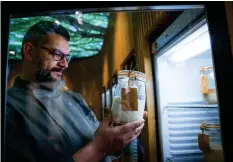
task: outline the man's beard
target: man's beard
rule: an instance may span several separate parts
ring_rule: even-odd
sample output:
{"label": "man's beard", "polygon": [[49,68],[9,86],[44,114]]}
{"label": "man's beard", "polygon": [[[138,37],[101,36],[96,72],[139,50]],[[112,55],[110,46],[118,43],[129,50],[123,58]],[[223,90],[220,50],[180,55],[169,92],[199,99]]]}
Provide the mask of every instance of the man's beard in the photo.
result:
{"label": "man's beard", "polygon": [[63,79],[63,70],[56,68],[54,68],[50,70],[45,70],[41,68],[38,68],[36,72],[35,73],[36,81],[41,83],[46,82],[54,82],[59,81],[55,79],[51,76],[51,72],[54,71],[62,71],[62,75],[61,80]]}

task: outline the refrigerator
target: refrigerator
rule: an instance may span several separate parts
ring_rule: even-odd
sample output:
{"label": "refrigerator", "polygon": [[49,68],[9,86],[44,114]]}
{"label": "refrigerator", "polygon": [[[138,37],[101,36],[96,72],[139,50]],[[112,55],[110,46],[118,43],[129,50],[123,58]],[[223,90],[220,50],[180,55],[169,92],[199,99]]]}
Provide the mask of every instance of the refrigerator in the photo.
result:
{"label": "refrigerator", "polygon": [[[198,140],[198,134],[202,133],[200,128],[204,121],[208,124],[214,124],[218,125],[220,123],[221,129],[216,128],[203,132],[211,136],[210,142],[216,144],[221,149],[221,144],[224,150],[224,156],[229,162],[233,161],[232,150],[232,135],[231,130],[227,126],[231,124],[232,114],[232,101],[226,97],[232,96],[233,88],[233,80],[231,76],[233,72],[232,55],[232,49],[229,42],[225,9],[223,2],[198,2],[166,3],[161,2],[155,4],[154,2],[148,3],[143,8],[142,4],[134,3],[128,5],[122,4],[117,7],[113,4],[98,6],[94,4],[88,8],[72,2],[65,5],[53,5],[45,7],[32,7],[36,5],[31,3],[31,10],[25,10],[22,8],[15,9],[11,3],[8,4],[4,3],[2,18],[2,40],[2,67],[7,67],[7,61],[9,34],[10,18],[15,17],[20,17],[39,14],[44,15],[48,13],[54,14],[58,12],[64,13],[68,10],[76,11],[79,5],[78,9],[88,12],[93,11],[130,11],[161,10],[186,10],[172,25],[169,26],[155,42],[156,46],[152,61],[154,70],[153,74],[155,85],[155,95],[156,125],[158,132],[158,143],[162,161],[204,161],[204,153],[199,149]],[[209,103],[205,101],[203,95],[206,91],[201,89],[201,78],[204,78],[200,70],[202,65],[205,70],[212,69],[211,77],[217,81],[212,83],[211,93],[215,86],[217,103]],[[185,55],[174,55],[175,52],[167,52],[174,47],[179,45],[189,50]],[[196,41],[193,46],[183,43],[189,35],[204,42],[203,44]],[[194,13],[187,12],[186,8],[200,8],[200,3],[207,11],[207,19],[201,10],[193,10]],[[204,38],[193,34],[198,29],[202,32],[207,33]],[[5,102],[2,102],[2,123],[4,123],[5,117]],[[2,91],[6,93],[7,80],[2,79]],[[7,68],[3,70],[3,78],[7,76]],[[211,38],[211,47],[209,47],[208,38],[208,32]],[[103,97],[103,107],[106,103],[106,97],[104,92]],[[6,135],[4,131],[2,140],[4,143]],[[6,101],[6,95],[3,95],[3,101]],[[5,157],[5,150],[3,153],[3,160]],[[176,51],[182,51],[179,47]],[[190,56],[187,59],[186,55]]]}
{"label": "refrigerator", "polygon": [[196,10],[186,10],[154,41],[155,52],[153,59],[156,93],[155,93],[158,133],[160,143],[159,147],[161,151],[161,158],[163,162],[186,162],[223,161],[223,153],[219,114],[218,93],[212,53],[208,23],[203,9]]}

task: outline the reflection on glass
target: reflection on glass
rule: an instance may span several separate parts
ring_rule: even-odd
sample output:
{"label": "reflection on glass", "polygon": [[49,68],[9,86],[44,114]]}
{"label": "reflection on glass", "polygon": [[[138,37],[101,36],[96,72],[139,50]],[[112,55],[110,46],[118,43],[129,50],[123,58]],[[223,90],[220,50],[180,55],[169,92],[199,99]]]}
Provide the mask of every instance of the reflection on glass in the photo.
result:
{"label": "reflection on glass", "polygon": [[[112,93],[108,90],[103,94],[102,87],[107,87],[112,78],[114,71],[118,71],[130,52],[135,50],[139,72],[143,68],[144,60],[149,58],[149,42],[145,38],[153,32],[158,24],[171,24],[184,11],[151,11],[128,12],[123,11],[117,12],[83,12],[78,11],[65,14],[55,14],[17,18],[10,19],[9,46],[8,56],[10,69],[9,73],[6,109],[6,130],[7,162],[16,161],[25,161],[35,162],[56,161],[63,162],[84,160],[88,161],[117,162],[141,162],[156,159],[156,136],[151,136],[158,128],[152,125],[155,114],[150,114],[149,122],[137,121],[136,127],[130,122],[128,127],[111,125],[111,117],[106,114],[106,119],[100,122],[103,106],[111,107],[111,101],[116,89],[116,84],[112,88]],[[200,126],[204,119],[207,123],[214,119],[213,123],[218,123],[218,104],[203,103],[206,94],[212,93],[212,89],[216,89],[214,79],[214,71],[207,68],[212,66],[211,50],[208,43],[208,29],[205,25],[194,31],[200,34],[189,34],[182,43],[176,45],[156,60],[158,82],[154,83],[158,88],[157,100],[152,102],[152,95],[147,95],[145,100],[147,110],[154,110],[154,102],[158,102],[159,122],[163,124],[160,130],[163,156],[164,160],[180,158],[184,161],[186,156],[202,158],[202,153],[198,146],[198,135],[201,131]],[[145,92],[148,94],[152,94],[152,82],[147,83]],[[209,136],[218,144],[221,140],[218,133]],[[60,54],[73,56],[69,63]],[[207,88],[207,92],[201,93],[201,85]],[[152,67],[145,69],[152,72]],[[54,57],[63,59],[55,61]],[[193,124],[188,122],[191,118]],[[153,78],[147,73],[148,78]]]}
{"label": "reflection on glass", "polygon": [[[9,59],[22,59],[21,53],[20,51],[22,43],[23,38],[25,33],[29,27],[41,21],[52,21],[59,25],[64,26],[68,31],[71,37],[70,41],[69,41],[71,52],[70,54],[74,57],[77,58],[89,57],[90,56],[97,55],[101,49],[103,44],[103,36],[108,27],[109,13],[105,12],[106,13],[89,13],[81,14],[81,18],[76,12],[74,14],[62,15],[41,16],[22,18],[13,18],[10,20],[9,55]],[[81,20],[81,25],[80,23]]]}

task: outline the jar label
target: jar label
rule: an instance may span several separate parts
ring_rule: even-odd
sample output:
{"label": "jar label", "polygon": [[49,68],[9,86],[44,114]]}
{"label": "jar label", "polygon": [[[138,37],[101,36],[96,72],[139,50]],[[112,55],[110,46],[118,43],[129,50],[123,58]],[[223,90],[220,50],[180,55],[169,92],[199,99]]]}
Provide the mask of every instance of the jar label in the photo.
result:
{"label": "jar label", "polygon": [[198,139],[199,149],[203,151],[209,151],[210,149],[210,141],[209,143],[210,139],[209,136],[205,134],[198,134]]}
{"label": "jar label", "polygon": [[138,95],[137,88],[123,88],[121,89],[122,107],[123,111],[138,111]]}
{"label": "jar label", "polygon": [[201,81],[201,90],[202,94],[208,94],[208,83],[207,76],[202,76]]}

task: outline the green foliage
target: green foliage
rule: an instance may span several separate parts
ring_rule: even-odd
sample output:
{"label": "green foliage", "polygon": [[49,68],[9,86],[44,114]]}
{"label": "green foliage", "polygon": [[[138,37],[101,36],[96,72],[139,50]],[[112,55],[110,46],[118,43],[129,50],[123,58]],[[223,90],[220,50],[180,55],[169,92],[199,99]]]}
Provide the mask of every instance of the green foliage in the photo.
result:
{"label": "green foliage", "polygon": [[12,18],[10,22],[9,45],[9,51],[14,51],[16,54],[9,54],[9,59],[18,60],[22,59],[20,51],[21,51],[21,47],[23,38],[25,34],[29,27],[35,24],[40,21],[45,20],[55,21],[55,20],[59,21],[61,25],[65,27],[68,31],[71,37],[69,44],[70,44],[71,54],[74,58],[80,58],[89,57],[98,54],[101,49],[103,44],[104,34],[108,26],[109,13],[84,13],[82,17],[83,24],[78,23],[77,19],[76,14],[64,15],[39,16],[35,17],[17,18]]}

